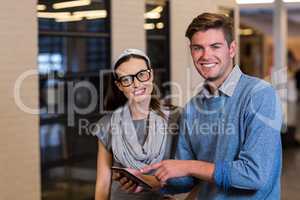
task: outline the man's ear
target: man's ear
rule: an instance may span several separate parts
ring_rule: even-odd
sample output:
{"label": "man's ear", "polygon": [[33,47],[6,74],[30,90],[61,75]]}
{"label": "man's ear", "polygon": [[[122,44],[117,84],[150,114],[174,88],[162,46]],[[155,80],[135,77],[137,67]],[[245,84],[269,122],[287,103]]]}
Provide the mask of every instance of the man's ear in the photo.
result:
{"label": "man's ear", "polygon": [[115,85],[117,86],[120,91],[123,91],[123,89],[119,82],[118,81],[114,81]]}
{"label": "man's ear", "polygon": [[235,40],[233,40],[230,44],[229,49],[229,53],[231,58],[233,58],[236,54],[237,49],[237,45]]}

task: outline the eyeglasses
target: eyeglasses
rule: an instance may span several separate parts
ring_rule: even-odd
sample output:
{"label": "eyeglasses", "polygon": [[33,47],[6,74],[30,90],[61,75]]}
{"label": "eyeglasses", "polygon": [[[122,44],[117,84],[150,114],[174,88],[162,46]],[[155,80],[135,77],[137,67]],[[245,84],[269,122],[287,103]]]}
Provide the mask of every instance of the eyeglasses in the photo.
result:
{"label": "eyeglasses", "polygon": [[127,75],[119,77],[117,80],[123,87],[128,87],[133,84],[134,80],[134,78],[138,78],[136,79],[141,82],[145,82],[149,80],[151,77],[151,69],[145,69],[147,70],[142,70],[137,73],[133,75]]}

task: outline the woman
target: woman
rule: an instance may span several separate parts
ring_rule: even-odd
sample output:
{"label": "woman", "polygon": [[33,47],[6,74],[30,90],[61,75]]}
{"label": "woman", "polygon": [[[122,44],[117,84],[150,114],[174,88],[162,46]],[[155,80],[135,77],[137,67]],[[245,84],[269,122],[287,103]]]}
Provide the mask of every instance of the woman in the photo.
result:
{"label": "woman", "polygon": [[99,139],[99,143],[97,169],[97,179],[95,196],[97,200],[113,199],[124,200],[128,199],[133,200],[141,199],[145,200],[152,199],[161,199],[164,197],[157,192],[151,191],[144,191],[140,193],[128,193],[121,189],[119,183],[111,179],[112,175],[111,168],[113,166],[123,167],[138,170],[147,165],[158,162],[164,159],[168,159],[172,157],[176,146],[177,134],[172,134],[168,127],[172,123],[177,122],[178,114],[170,115],[170,110],[163,109],[159,101],[155,96],[155,91],[153,85],[153,73],[148,56],[138,49],[127,49],[119,56],[114,65],[115,84],[127,99],[127,102],[112,113],[105,116],[99,121],[100,128],[96,133]]}

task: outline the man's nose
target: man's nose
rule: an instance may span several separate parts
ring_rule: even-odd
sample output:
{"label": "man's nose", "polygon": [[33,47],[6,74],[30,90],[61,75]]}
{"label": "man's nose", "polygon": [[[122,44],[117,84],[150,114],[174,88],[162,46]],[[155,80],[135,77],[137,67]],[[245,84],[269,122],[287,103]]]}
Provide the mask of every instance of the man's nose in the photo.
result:
{"label": "man's nose", "polygon": [[211,51],[208,49],[204,49],[201,56],[202,59],[206,59],[210,57],[211,55]]}

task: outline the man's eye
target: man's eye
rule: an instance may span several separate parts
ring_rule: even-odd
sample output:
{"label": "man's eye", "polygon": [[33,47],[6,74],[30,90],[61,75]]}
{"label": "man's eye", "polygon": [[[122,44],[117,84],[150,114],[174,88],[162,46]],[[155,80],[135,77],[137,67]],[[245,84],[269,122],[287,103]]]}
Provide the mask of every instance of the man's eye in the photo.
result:
{"label": "man's eye", "polygon": [[196,46],[192,46],[192,50],[197,51],[199,51],[201,48],[202,47]]}
{"label": "man's eye", "polygon": [[212,47],[213,49],[217,49],[221,47],[218,45],[213,45]]}

